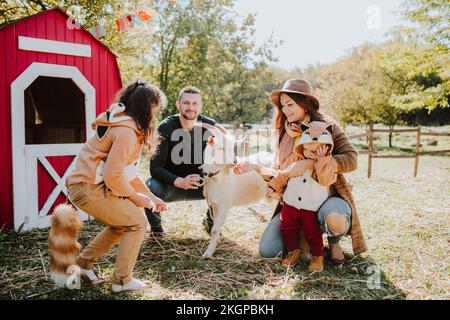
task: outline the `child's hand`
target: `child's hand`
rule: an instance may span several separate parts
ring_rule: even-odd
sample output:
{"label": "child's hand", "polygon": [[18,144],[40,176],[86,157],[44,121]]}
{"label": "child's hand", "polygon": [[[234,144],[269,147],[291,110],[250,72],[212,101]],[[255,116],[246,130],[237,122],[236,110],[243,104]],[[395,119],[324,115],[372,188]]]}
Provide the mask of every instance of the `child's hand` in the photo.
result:
{"label": "child's hand", "polygon": [[244,162],[242,163],[236,164],[234,168],[233,169],[234,173],[237,174],[237,175],[246,173],[254,170],[258,172],[260,172],[259,171],[261,167],[257,164],[252,164]]}
{"label": "child's hand", "polygon": [[154,208],[152,209],[156,212],[160,212],[168,210],[167,209],[167,205],[164,201],[159,198],[155,196],[152,200],[154,204]]}
{"label": "child's hand", "polygon": [[138,207],[141,208],[145,208],[152,209],[153,207],[153,203],[151,198],[141,193],[137,193],[132,195],[128,198]]}
{"label": "child's hand", "polygon": [[328,151],[329,147],[328,145],[321,145],[317,148],[316,155],[317,153],[317,157],[323,157],[327,156]]}
{"label": "child's hand", "polygon": [[268,188],[266,192],[266,197],[269,202],[271,202],[275,199],[279,200],[280,196],[271,188]]}

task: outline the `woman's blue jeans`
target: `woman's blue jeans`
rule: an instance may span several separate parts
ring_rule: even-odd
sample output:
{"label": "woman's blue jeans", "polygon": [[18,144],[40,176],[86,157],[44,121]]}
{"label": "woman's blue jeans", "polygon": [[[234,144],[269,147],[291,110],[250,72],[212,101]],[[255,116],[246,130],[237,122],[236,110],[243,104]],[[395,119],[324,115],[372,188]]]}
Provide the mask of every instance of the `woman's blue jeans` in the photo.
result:
{"label": "woman's blue jeans", "polygon": [[[338,243],[347,233],[351,225],[351,207],[346,201],[338,197],[329,197],[320,208],[318,212],[318,219],[322,230],[328,237],[328,241],[331,243]],[[259,246],[259,252],[261,257],[270,258],[276,257],[286,252],[281,231],[280,230],[280,223],[281,225],[280,217],[281,205],[277,209],[277,213],[269,223],[264,232],[261,238]],[[338,234],[334,233],[329,230],[325,220],[326,216],[332,212],[341,214],[345,216],[347,220],[347,227],[345,232]]]}

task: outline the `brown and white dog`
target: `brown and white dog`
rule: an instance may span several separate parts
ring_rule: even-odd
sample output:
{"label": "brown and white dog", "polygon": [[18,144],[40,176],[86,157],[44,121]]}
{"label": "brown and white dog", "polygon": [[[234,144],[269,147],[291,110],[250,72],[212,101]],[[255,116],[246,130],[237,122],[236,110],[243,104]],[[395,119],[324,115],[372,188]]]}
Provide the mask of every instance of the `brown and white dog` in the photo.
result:
{"label": "brown and white dog", "polygon": [[77,241],[78,231],[83,225],[75,208],[71,205],[61,204],[56,207],[52,214],[51,225],[48,241],[50,256],[51,278],[57,286],[62,287],[66,286],[68,287],[73,286],[73,281],[80,279],[80,269],[76,263],[76,258],[81,246]]}

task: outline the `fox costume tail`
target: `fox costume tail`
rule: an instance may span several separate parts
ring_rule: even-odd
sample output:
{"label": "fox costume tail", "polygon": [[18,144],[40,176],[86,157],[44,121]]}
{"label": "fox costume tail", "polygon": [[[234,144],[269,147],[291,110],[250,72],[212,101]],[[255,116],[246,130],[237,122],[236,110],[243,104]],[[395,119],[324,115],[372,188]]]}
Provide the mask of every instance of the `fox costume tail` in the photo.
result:
{"label": "fox costume tail", "polygon": [[51,278],[55,283],[56,285],[61,287],[68,286],[72,283],[75,275],[79,277],[80,273],[80,269],[76,263],[76,258],[81,247],[77,240],[79,230],[83,225],[75,208],[71,205],[61,204],[56,207],[52,214],[51,225],[48,241],[50,256]]}

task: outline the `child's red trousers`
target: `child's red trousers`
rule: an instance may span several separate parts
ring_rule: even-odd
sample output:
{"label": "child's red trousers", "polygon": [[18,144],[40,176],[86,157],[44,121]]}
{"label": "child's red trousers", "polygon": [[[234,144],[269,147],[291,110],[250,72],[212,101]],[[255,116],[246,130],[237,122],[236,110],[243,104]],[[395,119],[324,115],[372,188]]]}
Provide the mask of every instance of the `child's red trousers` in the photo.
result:
{"label": "child's red trousers", "polygon": [[289,252],[299,248],[300,240],[300,232],[302,229],[306,241],[308,242],[310,249],[311,256],[322,256],[323,252],[322,231],[320,227],[317,215],[317,212],[303,209],[298,209],[287,204],[284,204],[280,215],[281,223],[281,227],[280,227],[283,237],[284,243]]}

